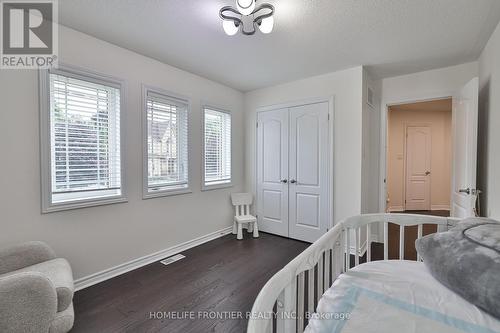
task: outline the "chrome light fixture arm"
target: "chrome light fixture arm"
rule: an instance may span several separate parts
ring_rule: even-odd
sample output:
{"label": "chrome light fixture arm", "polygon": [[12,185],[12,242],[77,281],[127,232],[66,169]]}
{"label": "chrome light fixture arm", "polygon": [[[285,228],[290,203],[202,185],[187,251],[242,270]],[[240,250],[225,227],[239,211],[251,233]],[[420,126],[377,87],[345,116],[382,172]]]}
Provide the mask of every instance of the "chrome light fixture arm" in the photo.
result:
{"label": "chrome light fixture arm", "polygon": [[243,24],[242,20],[238,17],[226,15],[225,12],[231,12],[237,15],[242,15],[238,12],[239,11],[231,6],[225,6],[220,9],[219,15],[222,20],[232,20],[236,26],[242,25]]}
{"label": "chrome light fixture arm", "polygon": [[[252,30],[246,30],[242,18],[244,15],[240,13],[237,9],[231,6],[225,6],[221,8],[219,14],[220,18],[224,21],[232,21],[235,27],[239,28],[241,25],[241,30],[242,34],[247,35],[252,35],[256,33],[257,27],[261,25],[264,19],[269,18],[273,16],[275,10],[273,5],[266,3],[260,5],[256,8],[249,14],[254,16],[252,24]],[[267,11],[267,13],[262,13],[262,11]]]}
{"label": "chrome light fixture arm", "polygon": [[266,3],[264,4],[262,4],[253,11],[252,14],[256,14],[262,10],[269,10],[269,12],[264,14],[258,15],[260,16],[255,17],[254,22],[260,24],[260,21],[261,23],[263,19],[273,16],[274,14],[275,9],[273,5]]}

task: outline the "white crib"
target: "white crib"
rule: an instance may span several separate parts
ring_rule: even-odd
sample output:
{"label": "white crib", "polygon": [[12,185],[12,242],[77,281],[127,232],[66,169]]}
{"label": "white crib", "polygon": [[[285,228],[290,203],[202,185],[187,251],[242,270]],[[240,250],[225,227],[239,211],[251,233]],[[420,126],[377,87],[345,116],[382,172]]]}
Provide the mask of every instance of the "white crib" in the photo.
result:
{"label": "white crib", "polygon": [[[350,253],[351,245],[356,249],[360,248],[360,235],[366,231],[366,261],[371,262],[371,244],[373,224],[383,225],[384,245],[384,259],[388,260],[388,224],[393,223],[400,226],[399,257],[403,259],[405,244],[404,236],[405,227],[418,225],[418,238],[422,237],[423,224],[436,224],[439,233],[458,223],[458,219],[453,218],[408,214],[369,214],[351,217],[340,222],[272,277],[261,290],[254,303],[248,325],[247,333],[264,333],[275,332],[280,333],[303,332],[305,325],[305,314],[315,312],[315,306],[319,301],[324,292],[328,289],[339,275],[347,271],[351,265],[351,256],[344,253]],[[359,265],[359,252],[355,250],[354,266]]]}

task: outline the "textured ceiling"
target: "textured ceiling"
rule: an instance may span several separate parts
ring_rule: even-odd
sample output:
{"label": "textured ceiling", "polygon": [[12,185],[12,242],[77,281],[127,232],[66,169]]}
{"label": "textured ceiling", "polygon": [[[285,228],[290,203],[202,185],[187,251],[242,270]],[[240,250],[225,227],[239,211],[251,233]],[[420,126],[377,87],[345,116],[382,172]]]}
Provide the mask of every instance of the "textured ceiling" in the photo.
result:
{"label": "textured ceiling", "polygon": [[267,0],[276,6],[275,30],[269,35],[257,34],[249,37],[240,34],[230,37],[224,34],[217,10],[224,5],[234,5],[234,0],[63,0],[59,2],[60,23],[67,26],[174,66],[244,91],[365,64],[376,78],[399,75],[476,60],[500,18],[500,0]]}

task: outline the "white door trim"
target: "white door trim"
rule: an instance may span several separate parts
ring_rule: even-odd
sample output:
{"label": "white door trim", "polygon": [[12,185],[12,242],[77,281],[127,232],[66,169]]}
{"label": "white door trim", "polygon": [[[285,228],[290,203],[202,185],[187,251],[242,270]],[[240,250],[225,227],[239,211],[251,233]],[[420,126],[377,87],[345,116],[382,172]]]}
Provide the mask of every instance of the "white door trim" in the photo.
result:
{"label": "white door trim", "polygon": [[[334,159],[335,151],[331,152],[334,147],[334,136],[335,130],[334,126],[335,112],[335,96],[329,96],[327,97],[322,97],[306,99],[258,107],[256,108],[255,125],[255,140],[254,163],[254,178],[255,192],[257,189],[258,178],[257,175],[258,169],[257,161],[258,153],[257,149],[258,129],[256,125],[258,120],[258,114],[262,112],[283,108],[289,108],[293,107],[326,102],[328,103],[329,115],[329,141],[328,150],[329,154],[328,163],[328,181],[329,185],[328,190],[328,208],[329,214],[328,229],[332,228],[334,223],[334,165]],[[255,201],[257,206],[257,194],[255,193]]]}

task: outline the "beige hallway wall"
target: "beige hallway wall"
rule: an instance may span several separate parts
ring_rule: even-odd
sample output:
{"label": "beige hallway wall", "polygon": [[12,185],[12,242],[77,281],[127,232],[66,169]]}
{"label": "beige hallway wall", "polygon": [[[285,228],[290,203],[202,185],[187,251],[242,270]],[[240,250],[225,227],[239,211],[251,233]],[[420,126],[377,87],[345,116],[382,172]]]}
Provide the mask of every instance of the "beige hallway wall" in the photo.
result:
{"label": "beige hallway wall", "polygon": [[389,202],[387,207],[392,211],[400,211],[404,209],[405,191],[404,185],[405,181],[405,139],[406,127],[409,125],[420,125],[429,124],[431,131],[432,150],[431,157],[431,209],[436,210],[445,209],[449,209],[450,199],[451,160],[452,156],[451,149],[451,102],[444,110],[433,110],[427,111],[427,107],[421,106],[425,109],[420,109],[414,104],[409,110],[402,107],[391,107],[389,111],[388,124],[388,156],[387,185]]}

